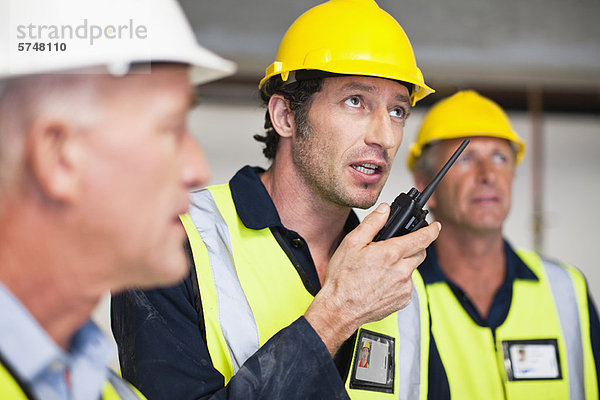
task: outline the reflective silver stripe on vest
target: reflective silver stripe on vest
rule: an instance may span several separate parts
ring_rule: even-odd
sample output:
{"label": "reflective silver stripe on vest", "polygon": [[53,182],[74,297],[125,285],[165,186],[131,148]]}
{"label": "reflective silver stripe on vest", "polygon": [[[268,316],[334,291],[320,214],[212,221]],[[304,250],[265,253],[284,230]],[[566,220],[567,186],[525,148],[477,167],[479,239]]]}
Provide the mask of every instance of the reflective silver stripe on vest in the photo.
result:
{"label": "reflective silver stripe on vest", "polygon": [[116,375],[111,371],[109,371],[107,378],[109,382],[113,387],[121,400],[140,400],[140,398],[126,382]]}
{"label": "reflective silver stripe on vest", "polygon": [[229,229],[208,189],[205,189],[191,193],[191,200],[192,204],[189,213],[191,219],[207,249],[216,292],[219,322],[231,356],[234,375],[240,367],[252,354],[258,350],[260,344],[258,330],[253,314],[237,277],[234,265],[232,247]]}
{"label": "reflective silver stripe on vest", "polygon": [[398,318],[399,343],[395,344],[398,353],[397,362],[399,385],[398,398],[401,400],[416,399],[420,399],[420,386],[421,370],[420,357],[421,349],[420,314],[418,294],[413,284],[412,299],[408,306],[397,312]]}
{"label": "reflective silver stripe on vest", "polygon": [[585,396],[583,351],[581,338],[582,338],[575,286],[568,271],[563,267],[553,262],[543,259],[543,263],[546,271],[553,295],[556,309],[558,313],[567,351],[567,357],[570,398],[572,400],[584,400]]}

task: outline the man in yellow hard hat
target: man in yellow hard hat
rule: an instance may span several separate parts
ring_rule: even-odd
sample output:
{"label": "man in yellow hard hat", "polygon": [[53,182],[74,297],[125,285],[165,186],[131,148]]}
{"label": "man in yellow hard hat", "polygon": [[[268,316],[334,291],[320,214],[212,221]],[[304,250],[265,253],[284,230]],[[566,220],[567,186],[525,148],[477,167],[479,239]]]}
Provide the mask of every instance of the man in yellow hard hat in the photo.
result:
{"label": "man in yellow hard hat", "polygon": [[[332,0],[310,9],[293,23],[281,42],[275,61],[269,66],[259,88],[266,105],[265,134],[257,139],[265,144],[264,154],[273,162],[267,170],[245,166],[228,183],[192,193],[192,209],[181,218],[188,233],[195,272],[178,287],[153,291],[135,291],[113,298],[113,331],[119,345],[122,372],[152,399],[240,398],[309,399],[373,399],[424,398],[421,392],[421,333],[428,343],[428,330],[422,333],[419,313],[427,311],[414,296],[411,274],[423,255],[422,250],[438,235],[438,223],[406,236],[372,244],[372,240],[388,218],[389,206],[383,204],[360,224],[351,207],[368,208],[376,202],[402,139],[404,123],[412,105],[430,92],[416,64],[412,48],[401,26],[372,0]],[[362,342],[367,339],[378,342],[370,357],[383,361],[357,374]]]}
{"label": "man in yellow hard hat", "polygon": [[408,164],[418,188],[422,190],[465,137],[470,137],[470,144],[439,185],[428,204],[435,217],[445,226],[435,243],[428,248],[426,260],[418,269],[425,283],[431,316],[432,340],[429,349],[429,399],[598,399],[598,364],[600,360],[600,324],[582,274],[573,267],[552,261],[533,252],[513,249],[503,235],[503,226],[511,205],[511,191],[516,166],[524,156],[524,143],[513,129],[505,112],[493,101],[467,89],[440,101],[428,111],[408,158]]}
{"label": "man in yellow hard hat", "polygon": [[[90,319],[93,310],[108,291],[118,292],[130,287],[151,287],[176,283],[189,272],[183,247],[185,235],[177,216],[189,208],[188,190],[206,183],[208,170],[203,154],[186,127],[186,116],[195,94],[190,77],[196,84],[233,73],[235,65],[200,47],[175,0],[150,0],[143,3],[161,19],[150,19],[137,1],[104,2],[75,0],[22,0],[0,3],[0,191],[0,399],[28,399],[47,400],[138,399],[142,396],[106,366],[115,356],[112,343]],[[122,41],[108,24],[135,25],[137,33]],[[76,37],[65,33],[77,29]],[[92,28],[95,42],[90,44]]]}

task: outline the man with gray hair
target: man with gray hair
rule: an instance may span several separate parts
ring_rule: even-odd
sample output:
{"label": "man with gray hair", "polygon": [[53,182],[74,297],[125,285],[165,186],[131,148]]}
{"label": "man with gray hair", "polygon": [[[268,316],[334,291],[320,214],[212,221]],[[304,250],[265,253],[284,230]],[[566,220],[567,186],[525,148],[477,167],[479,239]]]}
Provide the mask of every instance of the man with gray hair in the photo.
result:
{"label": "man with gray hair", "polygon": [[197,83],[230,74],[235,65],[198,46],[181,10],[173,0],[157,0],[144,3],[161,19],[142,21],[149,34],[129,41],[90,44],[78,38],[62,37],[55,47],[61,51],[51,53],[46,38],[20,38],[21,26],[76,26],[80,23],[104,23],[99,12],[109,13],[112,20],[138,18],[140,13],[134,1],[101,3],[69,0],[36,1],[4,2],[0,14],[11,17],[0,39],[0,316],[0,399],[117,399],[140,398],[140,394],[105,367],[113,353],[112,344],[89,318],[104,293],[133,287],[151,287],[175,283],[186,275],[187,265],[183,245],[185,234],[177,215],[189,209],[188,190],[206,183],[208,171],[205,159],[186,126],[186,116],[195,94],[189,76]]}
{"label": "man with gray hair", "polygon": [[424,281],[431,323],[431,340],[429,346],[429,399],[545,400],[554,399],[597,399],[600,358],[600,323],[584,277],[577,269],[529,250],[513,248],[505,236],[504,223],[510,211],[512,186],[518,164],[525,154],[525,143],[513,128],[506,112],[492,100],[472,90],[462,90],[438,102],[428,111],[408,156],[408,166],[413,173],[417,189],[422,191],[464,138],[472,140],[427,202],[433,214],[445,226],[436,242],[427,248],[427,257],[418,269]]}

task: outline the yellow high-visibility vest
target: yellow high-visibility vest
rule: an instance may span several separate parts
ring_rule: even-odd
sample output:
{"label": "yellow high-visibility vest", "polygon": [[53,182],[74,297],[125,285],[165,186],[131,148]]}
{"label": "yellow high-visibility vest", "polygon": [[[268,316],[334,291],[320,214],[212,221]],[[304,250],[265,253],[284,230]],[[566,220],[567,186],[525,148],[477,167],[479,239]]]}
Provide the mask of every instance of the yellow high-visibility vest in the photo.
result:
{"label": "yellow high-visibility vest", "polygon": [[[435,282],[426,286],[432,322],[432,331],[448,380],[452,399],[521,400],[539,400],[565,399],[578,400],[598,398],[598,392],[595,367],[591,345],[586,286],[583,276],[573,267],[553,263],[542,259],[534,252],[519,251],[519,256],[537,276],[539,280],[514,280],[511,307],[504,323],[493,332],[490,328],[477,325],[466,312],[446,282]],[[560,378],[516,379],[513,372],[515,360],[509,357],[508,350],[511,343],[547,343],[557,350],[556,360],[560,368]]]}
{"label": "yellow high-visibility vest", "polygon": [[[306,289],[296,269],[269,228],[259,230],[247,229],[237,215],[229,186],[220,184],[192,193],[192,206],[188,214],[180,216],[189,238],[197,273],[205,324],[207,345],[214,367],[225,377],[225,384],[230,380],[244,362],[274,335],[303,315],[313,300],[313,296]],[[429,322],[425,300],[423,280],[416,272],[413,276],[414,287],[413,300],[407,309],[389,316],[380,321],[364,325],[361,329],[394,338],[395,365],[391,392],[367,390],[351,387],[351,372],[345,385],[352,399],[427,399],[427,366],[429,342]]]}
{"label": "yellow high-visibility vest", "polygon": [[[145,400],[144,396],[132,386],[122,380],[111,372],[108,377],[108,380],[105,382],[102,394],[102,400]],[[29,400],[33,399],[30,388],[22,387],[12,375],[6,367],[0,363],[0,399],[21,400]],[[35,399],[42,400],[44,399]]]}

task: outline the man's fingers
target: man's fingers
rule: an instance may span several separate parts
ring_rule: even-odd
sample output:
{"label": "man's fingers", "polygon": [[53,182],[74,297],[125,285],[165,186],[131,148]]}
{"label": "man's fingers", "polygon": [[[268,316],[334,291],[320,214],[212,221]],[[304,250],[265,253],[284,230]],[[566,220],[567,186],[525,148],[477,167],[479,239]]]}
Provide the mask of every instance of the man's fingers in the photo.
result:
{"label": "man's fingers", "polygon": [[411,274],[414,269],[415,269],[425,260],[426,256],[426,252],[427,251],[423,250],[403,258],[402,262],[406,263],[411,266]]}
{"label": "man's fingers", "polygon": [[431,224],[409,234],[399,237],[387,239],[391,241],[397,241],[405,251],[411,250],[411,253],[406,254],[406,256],[411,256],[425,250],[438,236],[441,229],[441,224],[436,221]]}
{"label": "man's fingers", "polygon": [[354,229],[351,233],[347,235],[345,240],[352,246],[365,246],[372,241],[375,236],[386,223],[390,209],[389,205],[385,203],[381,203],[375,210],[365,217],[358,227]]}

